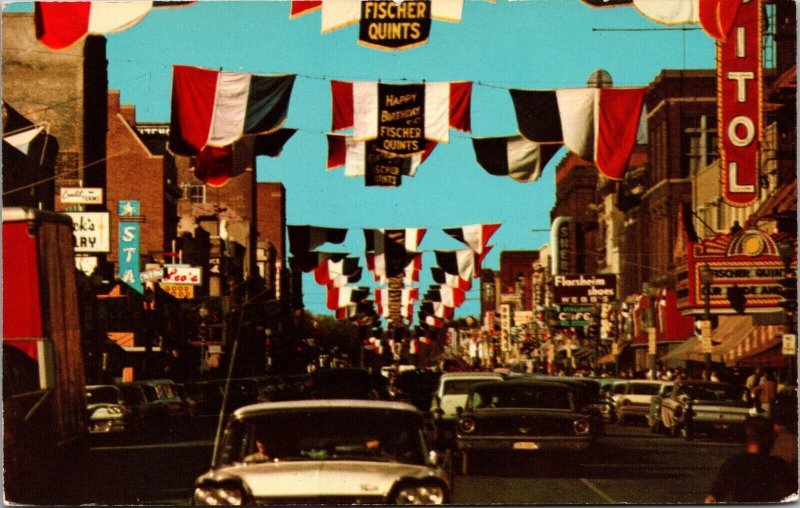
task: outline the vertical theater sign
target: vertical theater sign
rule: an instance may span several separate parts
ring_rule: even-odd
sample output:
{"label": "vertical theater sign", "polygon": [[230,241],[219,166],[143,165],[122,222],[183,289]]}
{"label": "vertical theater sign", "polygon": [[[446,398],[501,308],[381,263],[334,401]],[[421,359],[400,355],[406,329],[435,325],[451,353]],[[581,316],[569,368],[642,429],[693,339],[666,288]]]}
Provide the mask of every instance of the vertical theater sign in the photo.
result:
{"label": "vertical theater sign", "polygon": [[720,130],[719,145],[721,168],[722,196],[727,203],[733,206],[743,207],[751,204],[757,199],[759,152],[762,124],[762,67],[761,62],[762,46],[761,37],[762,13],[760,0],[746,0],[741,2],[734,25],[725,41],[717,43],[717,66],[718,112]]}
{"label": "vertical theater sign", "polygon": [[710,238],[696,242],[686,241],[685,262],[677,271],[677,285],[678,305],[684,315],[703,315],[705,311],[706,297],[701,276],[703,270],[707,265],[713,275],[708,293],[708,301],[711,314],[720,314],[780,312],[782,308],[778,305],[782,301],[780,280],[784,275],[783,262],[773,238],[760,230],[746,229],[733,233],[720,233]]}

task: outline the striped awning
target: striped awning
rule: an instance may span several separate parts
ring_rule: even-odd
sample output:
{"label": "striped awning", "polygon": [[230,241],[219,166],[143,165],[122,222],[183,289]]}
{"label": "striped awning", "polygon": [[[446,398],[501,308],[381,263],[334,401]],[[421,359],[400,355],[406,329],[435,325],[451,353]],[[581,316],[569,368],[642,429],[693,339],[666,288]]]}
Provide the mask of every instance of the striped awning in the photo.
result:
{"label": "striped awning", "polygon": [[781,343],[782,339],[783,325],[763,325],[761,326],[754,326],[747,335],[725,354],[725,363],[730,366],[736,366],[739,360],[759,354]]}
{"label": "striped awning", "polygon": [[[711,360],[715,362],[726,362],[725,356],[734,348],[755,328],[749,315],[741,316],[723,316],[719,316],[719,325],[711,333],[712,343],[716,344],[711,348]],[[692,337],[660,359],[663,361],[678,360],[701,362],[705,360],[701,342],[697,337]]]}

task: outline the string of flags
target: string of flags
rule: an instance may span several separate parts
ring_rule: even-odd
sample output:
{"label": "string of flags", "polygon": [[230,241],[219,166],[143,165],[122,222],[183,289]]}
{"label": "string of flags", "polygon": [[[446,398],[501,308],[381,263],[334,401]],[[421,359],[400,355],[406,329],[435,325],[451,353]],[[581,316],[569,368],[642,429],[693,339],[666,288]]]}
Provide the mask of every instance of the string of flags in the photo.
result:
{"label": "string of flags", "polygon": [[[403,50],[423,45],[429,40],[432,20],[456,23],[461,22],[464,0],[290,0],[290,18],[296,18],[316,10],[321,10],[321,33],[326,33],[359,23],[359,44],[382,50]],[[196,3],[192,1],[152,1],[138,0],[117,2],[99,1],[59,2],[39,1],[34,3],[34,27],[37,39],[48,48],[58,50],[67,48],[88,35],[103,35],[123,31],[139,23],[154,8],[179,7]],[[653,21],[664,25],[697,24],[711,37],[719,41],[726,41],[743,0],[580,0],[585,4],[597,8],[632,6],[644,16]]]}
{"label": "string of flags", "polygon": [[343,244],[348,236],[349,229],[303,225],[288,225],[291,268],[313,273],[315,282],[326,287],[326,305],[339,319],[368,320],[372,323],[380,318],[411,323],[414,318],[414,305],[420,303],[418,320],[428,326],[441,326],[466,299],[465,292],[472,288],[472,279],[480,276],[480,263],[491,250],[488,241],[501,225],[493,223],[443,228],[444,233],[465,244],[469,248],[451,251],[434,250],[437,266],[431,268],[435,284],[431,285],[421,299],[419,288],[414,285],[420,281],[419,274],[422,269],[422,253],[420,246],[427,233],[427,228],[391,228],[364,229],[366,268],[372,273],[374,280],[384,287],[376,287],[373,292],[367,287],[354,285],[362,279],[363,269],[359,264],[359,257],[348,254],[314,250],[328,244]]}
{"label": "string of flags", "polygon": [[[346,176],[364,176],[366,186],[395,187],[401,185],[404,176],[412,177],[438,144],[448,143],[450,128],[470,133],[472,81],[455,82],[392,84],[377,82],[348,82],[333,80],[332,85],[332,131],[351,130],[351,134],[329,133],[326,170],[344,166]],[[562,145],[596,166],[608,178],[621,180],[635,143],[646,88],[634,88],[593,88],[542,90],[510,90],[520,134],[512,137],[474,138],[473,143],[477,161],[489,174],[507,176],[521,182],[537,181],[543,168]],[[173,78],[170,148],[174,153],[195,157],[195,176],[212,185],[223,185],[233,174],[237,143],[259,148],[257,154],[277,156],[297,129],[282,128],[287,116],[295,74],[267,76],[174,65]]]}

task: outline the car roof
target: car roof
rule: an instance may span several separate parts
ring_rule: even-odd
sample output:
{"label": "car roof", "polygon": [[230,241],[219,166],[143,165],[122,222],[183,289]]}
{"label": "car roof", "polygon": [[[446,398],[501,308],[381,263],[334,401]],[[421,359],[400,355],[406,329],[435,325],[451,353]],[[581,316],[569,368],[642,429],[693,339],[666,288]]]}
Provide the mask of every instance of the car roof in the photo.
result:
{"label": "car roof", "polygon": [[441,379],[443,381],[453,379],[479,379],[500,380],[504,378],[502,374],[494,372],[452,372],[442,374]]}
{"label": "car roof", "polygon": [[671,381],[661,380],[651,380],[636,379],[627,381],[631,384],[656,384],[660,385],[672,383]]}
{"label": "car roof", "polygon": [[234,415],[238,417],[244,417],[252,415],[263,414],[275,411],[305,409],[335,409],[339,408],[408,411],[414,413],[419,413],[418,409],[407,403],[399,402],[368,400],[338,399],[323,399],[315,400],[304,400],[273,402],[267,402],[249,405],[240,408],[235,411]]}

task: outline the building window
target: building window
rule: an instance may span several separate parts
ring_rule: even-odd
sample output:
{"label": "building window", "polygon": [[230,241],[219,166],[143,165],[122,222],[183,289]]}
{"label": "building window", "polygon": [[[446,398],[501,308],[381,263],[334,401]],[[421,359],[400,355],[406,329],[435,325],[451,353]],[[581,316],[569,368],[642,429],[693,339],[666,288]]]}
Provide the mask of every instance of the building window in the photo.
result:
{"label": "building window", "polygon": [[685,155],[687,164],[688,174],[683,176],[695,175],[701,170],[705,168],[714,160],[718,158],[717,146],[718,140],[717,141],[716,117],[712,117],[707,115],[701,115],[695,120],[689,120],[694,126],[685,129],[685,138],[686,148]]}
{"label": "building window", "polygon": [[187,189],[189,199],[193,203],[206,203],[206,189],[205,185],[189,185]]}
{"label": "building window", "polygon": [[776,43],[775,39],[777,30],[776,7],[774,4],[767,4],[763,6],[765,14],[763,21],[764,25],[763,29],[762,44],[762,53],[763,67],[767,69],[772,69],[776,68]]}

